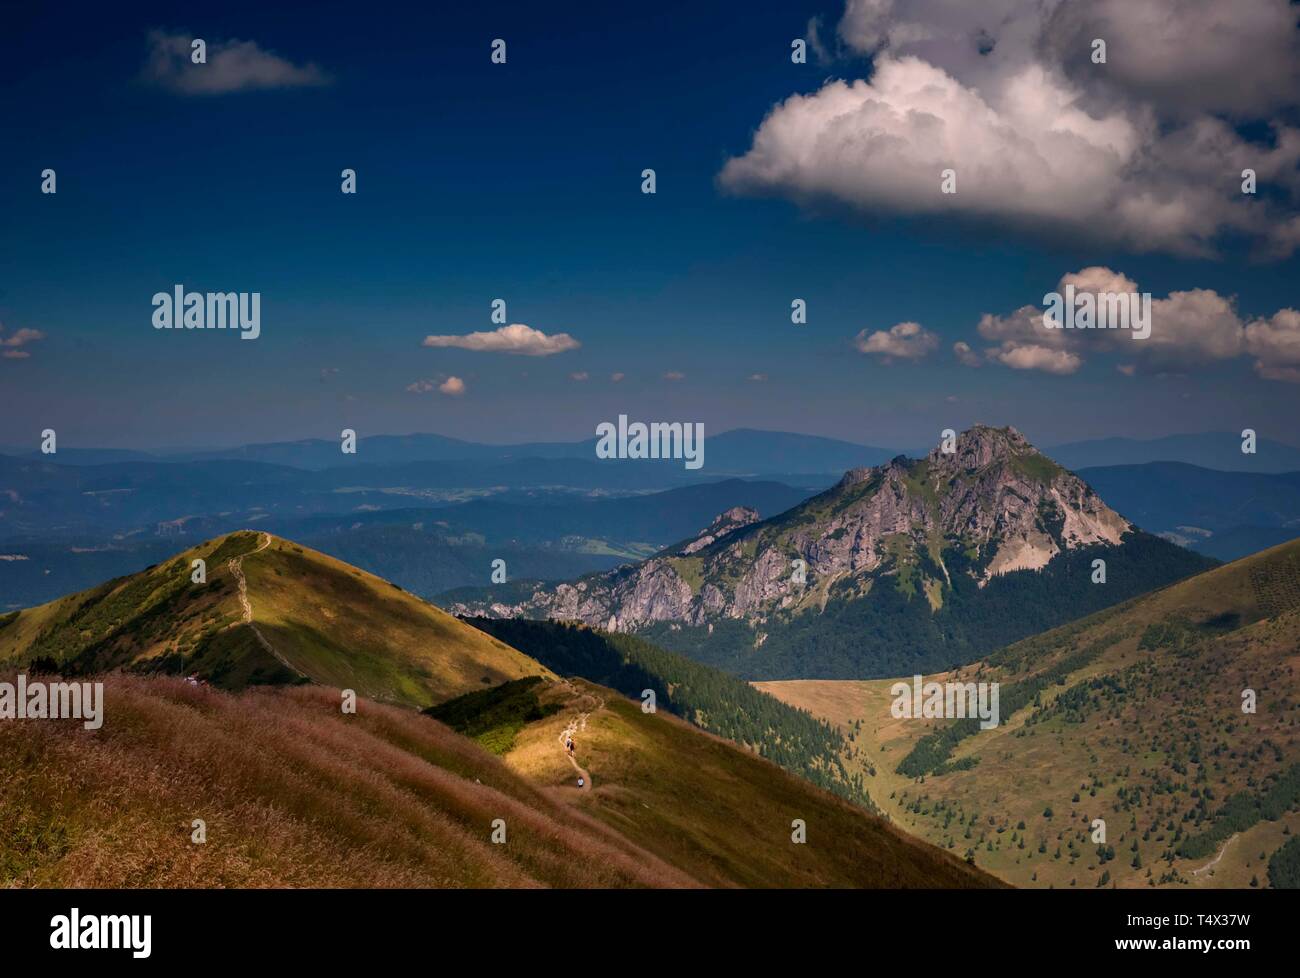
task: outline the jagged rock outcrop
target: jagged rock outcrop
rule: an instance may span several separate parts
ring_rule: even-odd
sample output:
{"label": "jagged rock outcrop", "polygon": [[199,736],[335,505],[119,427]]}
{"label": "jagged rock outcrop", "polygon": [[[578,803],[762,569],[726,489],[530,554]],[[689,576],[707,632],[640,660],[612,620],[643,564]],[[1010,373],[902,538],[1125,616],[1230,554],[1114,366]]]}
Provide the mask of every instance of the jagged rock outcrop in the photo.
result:
{"label": "jagged rock outcrop", "polygon": [[734,531],[759,521],[760,517],[757,511],[749,507],[738,506],[727,510],[714,519],[712,523],[694,539],[680,548],[679,553],[689,555],[701,550]]}

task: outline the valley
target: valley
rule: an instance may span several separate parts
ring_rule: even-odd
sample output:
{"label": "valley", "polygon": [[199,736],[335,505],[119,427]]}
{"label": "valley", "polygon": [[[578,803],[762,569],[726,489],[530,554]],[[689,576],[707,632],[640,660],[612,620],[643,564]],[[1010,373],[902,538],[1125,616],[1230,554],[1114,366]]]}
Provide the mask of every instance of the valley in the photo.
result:
{"label": "valley", "polygon": [[[759,688],[835,724],[852,743],[853,762],[865,770],[871,795],[894,823],[958,854],[1019,887],[1267,886],[1269,859],[1300,830],[1300,544],[1288,544],[1216,569],[1002,649],[977,663],[931,677],[939,681],[996,681],[1002,683],[1002,723],[982,732],[975,721],[895,719],[890,712],[890,681],[784,681],[757,684]],[[1256,696],[1256,713],[1243,712],[1244,690]],[[1093,841],[1098,819],[1105,822],[1105,843]]]}
{"label": "valley", "polygon": [[[1300,544],[1285,544],[1223,566],[1149,533],[1010,429],[975,428],[959,437],[956,451],[852,470],[820,495],[774,481],[734,480],[580,501],[477,498],[438,509],[315,514],[208,537],[124,576],[0,616],[0,672],[103,678],[107,703],[100,741],[28,722],[0,727],[0,759],[23,787],[22,805],[0,805],[0,831],[10,851],[0,881],[16,885],[192,885],[209,874],[229,885],[417,886],[1216,887],[1290,885],[1300,813],[1295,669],[1300,667]],[[920,672],[933,682],[999,686],[998,724],[890,715],[894,677]],[[409,568],[408,553],[444,573],[454,550],[482,562],[506,552],[511,573],[501,585],[448,591],[441,608],[389,578],[338,558],[353,553],[369,568]],[[557,585],[516,577],[521,561],[504,545],[625,563]],[[238,834],[239,844],[195,850],[184,827],[197,818]],[[303,854],[323,844],[354,847],[344,870]],[[1115,474],[1118,495],[1164,475],[1154,468]],[[189,769],[200,750],[222,751],[223,762],[200,774]],[[352,802],[333,797],[347,776],[368,786]],[[299,530],[335,555],[272,532],[280,524]],[[58,764],[72,772],[73,796],[52,790]],[[1240,472],[1232,480],[1269,479],[1285,501],[1285,479]],[[189,576],[196,559],[208,568],[202,584]],[[1215,489],[1186,498],[1204,508]],[[250,839],[262,823],[271,845]]]}

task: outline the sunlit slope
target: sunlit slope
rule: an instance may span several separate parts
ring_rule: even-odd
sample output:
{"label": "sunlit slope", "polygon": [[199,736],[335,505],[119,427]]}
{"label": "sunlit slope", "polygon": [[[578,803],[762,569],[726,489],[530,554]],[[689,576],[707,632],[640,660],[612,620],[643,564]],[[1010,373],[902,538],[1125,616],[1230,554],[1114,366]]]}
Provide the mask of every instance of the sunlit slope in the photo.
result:
{"label": "sunlit slope", "polygon": [[[759,684],[762,689],[838,724],[852,735],[872,798],[897,823],[1020,886],[1266,886],[1268,858],[1300,827],[1300,746],[1300,546],[1299,542],[1276,547],[1014,645],[957,672],[926,679],[1000,682],[1001,726],[978,732],[966,721],[894,719],[890,714],[892,680],[861,682],[780,682]],[[1106,843],[1093,842],[1097,818],[1106,822]],[[1247,689],[1256,697],[1256,713],[1242,712]]]}
{"label": "sunlit slope", "polygon": [[[560,710],[517,733],[504,761],[519,773],[565,792],[573,804],[635,843],[710,885],[777,887],[975,887],[995,885],[995,881],[947,853],[910,837],[863,809],[838,798],[735,745],[700,730],[666,712],[644,713],[640,704],[581,679],[552,684],[540,697],[543,704],[559,704]],[[578,790],[577,773],[560,746],[560,733],[574,725],[575,759],[594,784],[594,790]],[[793,842],[796,819],[805,825],[806,843]]]}
{"label": "sunlit slope", "polygon": [[[22,666],[51,661],[63,673],[92,673],[120,667],[136,671],[195,674],[232,690],[248,685],[311,681],[342,688],[388,702],[424,706],[478,688],[529,675],[551,675],[535,661],[385,581],[312,550],[266,534],[241,532],[214,539],[147,570],[0,620],[0,661]],[[206,563],[206,583],[194,584],[191,567],[197,558]]]}
{"label": "sunlit slope", "polygon": [[[416,712],[360,699],[355,716],[341,713],[338,691],[315,686],[223,692],[170,678],[117,675],[106,678],[104,725],[92,733],[75,722],[0,722],[0,766],[6,781],[0,796],[0,887],[248,887],[281,886],[380,887],[684,886],[694,880],[523,779],[475,744]],[[495,820],[505,829],[504,842],[491,839]]]}
{"label": "sunlit slope", "polygon": [[357,689],[382,700],[420,706],[512,679],[551,673],[532,659],[391,584],[340,561],[276,537],[269,548],[244,562],[255,622],[262,635],[289,664],[322,684]]}

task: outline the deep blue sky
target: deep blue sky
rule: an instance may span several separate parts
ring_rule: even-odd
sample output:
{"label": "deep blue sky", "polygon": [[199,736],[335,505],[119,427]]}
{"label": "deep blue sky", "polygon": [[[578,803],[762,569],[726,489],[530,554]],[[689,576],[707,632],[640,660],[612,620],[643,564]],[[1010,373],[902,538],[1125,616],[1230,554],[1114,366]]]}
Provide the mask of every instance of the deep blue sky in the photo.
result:
{"label": "deep blue sky", "polygon": [[[290,10],[228,3],[69,5],[6,11],[0,50],[0,325],[44,332],[25,359],[0,359],[0,444],[35,444],[40,428],[57,428],[61,446],[217,445],[288,438],[426,431],[489,441],[590,437],[597,422],[625,413],[641,419],[703,421],[708,433],[740,425],[809,432],[888,446],[930,443],[942,427],[1013,422],[1041,445],[1078,438],[1244,428],[1294,444],[1300,385],[1260,380],[1242,358],[1178,376],[1122,376],[1100,356],[1071,377],[958,364],[948,351],[955,339],[978,345],[977,319],[1039,301],[1064,273],[1098,263],[1122,272],[1155,294],[1200,287],[1235,296],[1244,318],[1296,305],[1296,261],[1256,264],[1239,255],[1194,260],[967,225],[824,212],[812,217],[790,201],[728,195],[716,183],[724,162],[745,152],[767,111],[794,92],[815,92],[828,77],[867,77],[867,59],[792,65],[788,47],[816,14],[833,33],[839,3],[489,4],[454,12],[437,5],[314,3]],[[217,41],[247,39],[297,65],[312,62],[332,78],[328,86],[186,97],[146,81],[147,33],[156,27]],[[197,290],[262,292],[262,338],[151,329],[150,296],[179,282]],[[575,336],[583,347],[544,359],[421,347],[423,336],[489,330],[489,301],[499,296],[509,303],[509,321]],[[912,320],[941,336],[943,348],[922,363],[884,363],[853,350],[853,335]],[[406,391],[416,380],[462,377],[463,397]],[[809,301],[809,325],[790,325],[791,298]],[[339,193],[341,168],[358,170],[360,193]],[[508,40],[508,65],[489,63],[491,38]],[[58,195],[39,194],[39,172],[57,169]],[[640,194],[641,168],[657,169],[658,194]]]}

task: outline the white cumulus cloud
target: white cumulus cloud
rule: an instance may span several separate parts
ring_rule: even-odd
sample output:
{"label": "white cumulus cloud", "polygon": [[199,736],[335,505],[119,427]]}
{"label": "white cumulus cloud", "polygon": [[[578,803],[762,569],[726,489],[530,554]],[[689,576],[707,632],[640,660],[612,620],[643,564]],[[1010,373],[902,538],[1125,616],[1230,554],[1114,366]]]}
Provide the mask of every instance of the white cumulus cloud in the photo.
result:
{"label": "white cumulus cloud", "polygon": [[1266,379],[1300,383],[1300,311],[1286,307],[1269,318],[1253,320],[1245,328],[1245,342],[1249,354],[1256,358],[1254,366],[1257,373]]}
{"label": "white cumulus cloud", "polygon": [[894,359],[919,360],[935,350],[939,343],[938,337],[918,323],[909,321],[896,324],[886,331],[881,330],[869,333],[867,329],[861,330],[854,339],[854,345],[861,353],[880,356],[886,364]]}
{"label": "white cumulus cloud", "polygon": [[[1290,308],[1245,323],[1233,298],[1208,288],[1175,290],[1160,298],[1151,296],[1150,335],[1140,340],[1130,328],[1048,329],[1044,324],[1044,307],[1027,305],[1005,315],[985,313],[976,325],[979,336],[990,343],[984,354],[988,360],[1018,369],[1041,370],[1058,374],[1075,373],[1091,355],[1121,353],[1125,360],[1115,368],[1126,375],[1179,372],[1248,355],[1255,357],[1255,370],[1264,379],[1300,382],[1300,312]],[[1106,267],[1094,266],[1063,275],[1054,290],[1063,297],[1072,285],[1078,303],[1080,294],[1142,294],[1137,282]],[[961,362],[974,363],[976,354],[962,341],[953,348]],[[1097,302],[1097,324],[1107,326],[1104,303]]]}
{"label": "white cumulus cloud", "polygon": [[422,342],[423,347],[456,348],[474,351],[530,356],[548,356],[579,348],[581,344],[567,332],[550,335],[523,324],[511,324],[492,331],[477,332],[461,335],[428,335]]}
{"label": "white cumulus cloud", "polygon": [[[1136,0],[1101,4],[1112,33],[1097,35],[1076,0],[992,0],[974,5],[932,0],[850,0],[839,33],[850,48],[872,56],[870,78],[828,81],[818,92],[793,95],[770,109],[745,153],[728,161],[718,179],[732,192],[788,196],[813,208],[847,204],[867,214],[948,215],[972,222],[1114,244],[1138,251],[1212,255],[1222,234],[1235,232],[1252,237],[1261,250],[1280,256],[1300,243],[1300,226],[1293,223],[1300,194],[1300,130],[1277,120],[1271,109],[1300,103],[1300,90],[1286,81],[1296,73],[1294,14],[1288,18],[1286,0],[1242,0],[1251,26],[1225,32],[1228,54],[1198,60],[1196,52],[1221,41],[1196,14],[1201,0]],[[1267,77],[1266,97],[1252,102],[1217,83],[1228,73],[1223,64],[1247,66],[1231,90],[1240,93]],[[1237,173],[1251,167],[1274,192],[1252,198],[1239,192]],[[1108,36],[1120,49],[1104,66],[1091,64],[1089,41]],[[1267,139],[1248,141],[1233,126],[1243,113],[1269,131]],[[1147,57],[1152,35],[1133,29],[1121,41],[1115,33],[1143,23],[1161,32],[1154,62]],[[950,168],[956,172],[956,194],[941,193],[941,173]],[[1073,47],[1053,54],[1052,43],[1079,32]],[[1179,78],[1193,61],[1195,82],[1184,90]],[[1121,71],[1109,70],[1129,47],[1135,50]],[[1212,21],[1236,18],[1236,9],[1219,10]]]}

